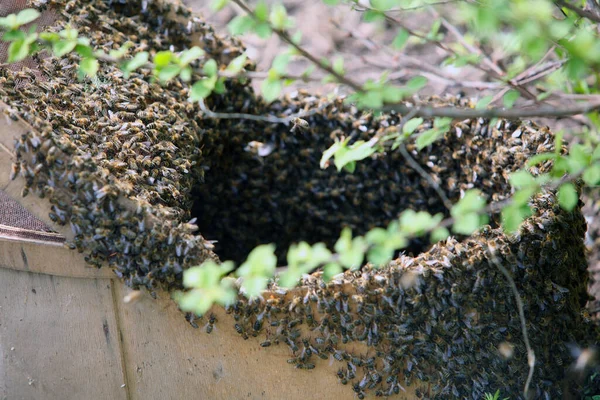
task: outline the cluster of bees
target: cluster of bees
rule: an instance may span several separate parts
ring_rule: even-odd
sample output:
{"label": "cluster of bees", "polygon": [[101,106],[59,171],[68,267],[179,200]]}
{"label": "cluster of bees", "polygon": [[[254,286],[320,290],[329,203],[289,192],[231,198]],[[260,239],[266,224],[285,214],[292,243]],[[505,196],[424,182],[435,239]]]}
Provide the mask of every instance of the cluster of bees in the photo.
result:
{"label": "cluster of bees", "polygon": [[[256,96],[247,82],[228,81],[226,95],[213,95],[206,103],[213,111],[285,116],[317,108],[302,128],[240,119],[204,118],[197,105],[186,102],[190,90],[177,81],[164,85],[152,83],[150,71],[142,71],[125,80],[116,66],[103,64],[96,80],[77,81],[77,56],[38,60],[44,80],[35,80],[32,72],[0,72],[0,96],[12,108],[9,117],[26,121],[33,129],[15,141],[17,160],[13,172],[27,182],[23,194],[34,193],[51,201],[53,221],[70,225],[76,238],[69,245],[85,253],[87,262],[99,266],[107,264],[134,289],[181,289],[182,270],[208,259],[243,259],[256,244],[273,242],[282,250],[298,240],[334,242],[344,225],[361,235],[374,226],[384,226],[405,209],[448,213],[429,181],[407,166],[399,152],[387,151],[357,164],[354,174],[319,169],[320,154],[338,138],[367,139],[394,129],[401,116],[365,114],[339,99],[329,100],[300,92],[269,105]],[[281,345],[290,347],[289,363],[298,369],[313,370],[319,358],[338,363],[337,377],[362,399],[369,392],[382,396],[396,395],[412,384],[426,384],[422,398],[481,398],[485,392],[497,390],[519,396],[529,372],[517,306],[506,279],[486,254],[489,246],[517,282],[523,299],[529,337],[538,358],[532,389],[537,398],[558,398],[564,389],[559,382],[570,359],[565,342],[586,340],[594,328],[585,314],[587,275],[583,243],[585,222],[579,210],[568,214],[559,207],[552,191],[534,199],[534,213],[517,236],[507,236],[494,224],[471,238],[451,238],[426,250],[426,242],[414,241],[409,250],[417,256],[402,255],[381,270],[368,265],[325,283],[318,272],[304,278],[301,287],[287,292],[273,282],[266,297],[250,300],[243,298],[226,309],[235,318],[234,329],[244,338],[261,335],[261,346]],[[407,150],[454,202],[467,189],[476,188],[496,202],[509,196],[508,174],[522,166],[530,155],[553,149],[551,132],[526,122],[479,120],[456,121],[443,142],[419,152],[408,142]],[[165,1],[50,0],[38,2],[62,11],[54,30],[72,24],[96,47],[108,52],[131,39],[134,51],[181,50],[197,44],[222,66],[244,50],[235,40],[220,37],[184,7]],[[466,99],[431,99],[432,104],[469,105]],[[205,329],[209,334],[217,320],[208,314]],[[269,151],[252,151],[251,142],[264,144]],[[499,348],[511,347],[512,358],[504,359]],[[424,131],[432,126],[428,120],[417,130]],[[187,315],[193,327],[198,316]],[[351,345],[365,345],[364,353]],[[535,173],[549,169],[545,163]]]}

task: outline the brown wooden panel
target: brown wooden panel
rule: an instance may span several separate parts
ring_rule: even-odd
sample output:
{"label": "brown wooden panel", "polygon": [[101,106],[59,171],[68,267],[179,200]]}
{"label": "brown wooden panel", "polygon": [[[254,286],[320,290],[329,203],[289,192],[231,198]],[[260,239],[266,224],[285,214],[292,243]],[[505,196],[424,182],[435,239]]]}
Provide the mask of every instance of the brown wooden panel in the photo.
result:
{"label": "brown wooden panel", "polygon": [[128,387],[121,387],[124,383],[119,335],[114,310],[111,281],[107,279],[76,279],[16,271],[0,268],[0,398],[29,400],[36,399],[52,400],[77,399],[127,399]]}
{"label": "brown wooden panel", "polygon": [[36,243],[17,240],[5,240],[0,237],[0,268],[3,268],[41,273],[58,276],[78,278],[114,278],[115,275],[111,269],[107,268],[98,269],[85,263],[82,255],[76,251],[68,249],[60,245],[49,243]]}
{"label": "brown wooden panel", "polygon": [[[134,399],[349,399],[357,398],[352,389],[339,383],[335,373],[343,364],[315,358],[316,368],[309,371],[296,369],[285,361],[292,356],[288,347],[282,344],[265,348],[259,344],[266,339],[264,331],[256,338],[242,339],[233,328],[234,320],[220,308],[215,307],[214,312],[218,319],[212,334],[206,334],[203,326],[206,322],[198,321],[199,329],[192,328],[177,309],[175,303],[164,295],[156,301],[147,296],[133,304],[124,304],[122,300],[127,291],[122,285],[116,285],[117,291],[118,312],[122,329],[125,333],[123,346],[129,386]],[[408,392],[393,398],[397,399],[414,399],[414,388],[406,388]]]}

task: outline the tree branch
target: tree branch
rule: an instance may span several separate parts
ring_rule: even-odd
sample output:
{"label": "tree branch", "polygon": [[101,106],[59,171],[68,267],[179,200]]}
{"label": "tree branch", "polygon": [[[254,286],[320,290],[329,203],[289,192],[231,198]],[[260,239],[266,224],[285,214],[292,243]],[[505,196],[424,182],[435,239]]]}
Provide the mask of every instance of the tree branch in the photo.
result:
{"label": "tree branch", "polygon": [[554,3],[560,7],[563,7],[568,9],[574,12],[580,16],[581,17],[588,19],[597,23],[600,23],[600,17],[593,13],[593,12],[582,9],[562,0],[556,0]]}
{"label": "tree branch", "polygon": [[[416,116],[427,118],[438,117],[448,117],[456,119],[487,118],[502,118],[513,119],[537,117],[564,117],[587,113],[600,110],[600,102],[590,102],[590,103],[569,107],[564,107],[542,106],[533,108],[521,109],[514,108],[510,109],[497,108],[483,109],[464,109],[453,107],[430,107],[419,105],[419,110],[416,114]],[[414,107],[404,104],[389,104],[382,107],[382,111],[396,111],[401,114],[408,113]]]}

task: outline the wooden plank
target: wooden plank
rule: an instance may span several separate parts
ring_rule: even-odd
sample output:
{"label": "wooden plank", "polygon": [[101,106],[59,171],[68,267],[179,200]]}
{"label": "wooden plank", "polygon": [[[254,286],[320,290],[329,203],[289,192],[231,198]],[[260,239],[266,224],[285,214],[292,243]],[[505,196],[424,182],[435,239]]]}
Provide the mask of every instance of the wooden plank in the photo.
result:
{"label": "wooden plank", "polygon": [[0,280],[2,287],[0,298],[0,398],[29,400],[34,399],[55,400],[74,399],[127,399],[128,387],[121,387],[124,382],[119,335],[112,297],[111,281],[106,279],[89,280],[58,277],[27,272],[21,272],[0,268]]}
{"label": "wooden plank", "polygon": [[40,273],[57,276],[79,278],[115,278],[114,272],[109,268],[103,268],[99,269],[89,265],[84,260],[82,255],[76,251],[68,249],[62,246],[51,243],[39,243],[4,239],[0,238],[0,268],[4,268],[16,270]]}
{"label": "wooden plank", "polygon": [[[146,296],[134,304],[124,304],[122,299],[127,294],[122,285],[116,285],[117,293],[118,313],[122,330],[127,333],[123,338],[123,348],[129,384],[133,399],[287,399],[291,400],[322,399],[355,399],[351,386],[340,384],[335,374],[338,368],[346,366],[336,361],[332,362],[314,357],[316,368],[312,370],[298,370],[285,361],[292,356],[288,347],[282,344],[264,348],[259,345],[266,337],[264,331],[257,337],[244,340],[233,329],[234,319],[216,306],[213,311],[219,320],[210,335],[206,333],[203,326],[206,322],[199,321],[200,329],[193,329],[169,297],[160,293],[158,301]],[[394,399],[415,399],[414,386],[406,388],[407,392],[394,397]]]}

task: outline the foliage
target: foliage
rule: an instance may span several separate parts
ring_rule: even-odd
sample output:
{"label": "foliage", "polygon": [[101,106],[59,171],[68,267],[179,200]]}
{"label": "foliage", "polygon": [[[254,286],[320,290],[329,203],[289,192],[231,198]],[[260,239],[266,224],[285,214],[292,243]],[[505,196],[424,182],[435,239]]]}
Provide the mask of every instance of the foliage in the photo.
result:
{"label": "foliage", "polygon": [[[500,392],[498,389],[494,394],[486,393],[484,399],[485,400],[500,400]],[[508,399],[510,398],[506,397],[501,400],[510,400]]]}

